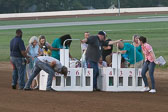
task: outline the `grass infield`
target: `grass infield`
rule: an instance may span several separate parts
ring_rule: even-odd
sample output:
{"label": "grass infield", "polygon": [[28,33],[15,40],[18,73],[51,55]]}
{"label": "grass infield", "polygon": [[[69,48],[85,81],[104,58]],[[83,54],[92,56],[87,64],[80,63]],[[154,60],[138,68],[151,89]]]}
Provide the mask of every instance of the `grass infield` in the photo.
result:
{"label": "grass infield", "polygon": [[[152,46],[156,55],[156,57],[161,56],[163,56],[168,62],[168,43],[167,45],[168,39],[168,31],[167,33],[168,27],[168,23],[166,22],[153,22],[149,23],[130,23],[116,24],[102,25],[98,25],[78,26],[71,26],[59,27],[43,28],[39,28],[23,29],[23,39],[25,43],[25,45],[28,45],[29,37],[34,36],[45,35],[49,43],[52,43],[53,40],[65,34],[69,34],[74,38],[83,39],[83,33],[87,31],[91,33],[91,35],[96,35],[98,31],[103,30],[107,32],[108,38],[110,38],[113,40],[120,39],[124,39],[128,40],[132,39],[132,35],[137,34],[147,37],[148,41]],[[0,30],[0,61],[9,61],[9,45],[10,41],[15,35],[15,30]],[[73,57],[78,58],[80,58],[81,54],[80,43],[79,41],[73,41],[70,50]],[[165,65],[164,68],[168,68],[168,64]],[[1,22],[0,22],[1,25],[3,23]]]}

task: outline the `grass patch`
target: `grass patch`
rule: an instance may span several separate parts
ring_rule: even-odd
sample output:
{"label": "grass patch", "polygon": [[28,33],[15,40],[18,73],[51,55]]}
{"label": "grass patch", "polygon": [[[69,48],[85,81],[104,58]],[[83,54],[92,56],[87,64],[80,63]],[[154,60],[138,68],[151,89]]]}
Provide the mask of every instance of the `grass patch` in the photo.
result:
{"label": "grass patch", "polygon": [[[131,39],[133,34],[137,34],[142,35],[148,37],[148,43],[150,43],[153,47],[155,53],[157,57],[162,56],[168,61],[168,43],[167,45],[168,39],[168,33],[167,31],[168,27],[168,23],[166,22],[155,22],[151,23],[129,23],[119,24],[99,25],[77,26],[56,27],[46,28],[37,28],[27,29],[23,29],[23,39],[26,45],[28,45],[28,41],[30,37],[36,35],[34,36],[45,35],[47,38],[48,43],[52,43],[54,39],[55,39],[65,34],[71,34],[72,38],[73,38],[83,39],[83,33],[87,31],[89,31],[92,35],[96,35],[99,30],[104,30],[107,32],[108,38],[111,38],[112,40],[121,39]],[[11,39],[15,36],[15,30],[0,30],[0,57],[0,61],[8,61],[9,59],[9,43]],[[80,45],[80,41],[74,41],[73,43],[72,41],[71,52],[72,56],[77,58],[79,59],[81,55]],[[168,63],[165,67],[166,68],[168,67]]]}

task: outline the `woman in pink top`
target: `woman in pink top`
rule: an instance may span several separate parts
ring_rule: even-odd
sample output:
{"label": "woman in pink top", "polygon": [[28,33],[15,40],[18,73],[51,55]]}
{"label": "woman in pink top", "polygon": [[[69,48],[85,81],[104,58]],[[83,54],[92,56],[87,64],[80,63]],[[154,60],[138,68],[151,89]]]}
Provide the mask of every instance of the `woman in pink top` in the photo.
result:
{"label": "woman in pink top", "polygon": [[[155,55],[153,51],[152,46],[147,43],[147,41],[146,37],[140,36],[139,40],[140,42],[140,46],[141,44],[142,49],[145,59],[144,65],[143,65],[141,74],[144,82],[145,84],[145,86],[142,91],[148,91],[152,93],[155,93],[156,91],[155,87],[154,72],[155,66],[156,64],[155,59]],[[152,86],[151,91],[148,85],[147,76],[146,78],[146,73],[149,69],[149,73],[151,81]]]}

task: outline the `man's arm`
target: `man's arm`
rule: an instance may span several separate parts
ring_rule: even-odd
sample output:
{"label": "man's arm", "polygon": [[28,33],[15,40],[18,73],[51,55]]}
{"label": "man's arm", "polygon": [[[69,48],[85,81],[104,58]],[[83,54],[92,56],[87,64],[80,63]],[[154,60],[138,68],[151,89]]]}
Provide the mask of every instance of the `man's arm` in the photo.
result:
{"label": "man's arm", "polygon": [[26,51],[21,51],[21,54],[26,58],[26,62],[29,63],[30,62],[29,58],[31,57],[28,56]]}
{"label": "man's arm", "polygon": [[123,40],[121,39],[119,40],[113,41],[109,41],[108,45],[112,45],[121,41]]}
{"label": "man's arm", "polygon": [[105,50],[107,50],[111,49],[111,46],[103,46],[104,51]]}
{"label": "man's arm", "polygon": [[87,38],[86,38],[82,40],[81,39],[81,43],[86,43],[87,42]]}
{"label": "man's arm", "polygon": [[81,40],[82,43],[90,44],[94,45],[92,44],[97,44],[94,42],[98,39],[94,36],[89,36],[91,37]]}
{"label": "man's arm", "polygon": [[154,63],[156,64],[160,64],[157,60],[156,62],[156,58],[154,53],[152,49],[152,51],[150,53],[153,59],[154,59]]}
{"label": "man's arm", "polygon": [[59,48],[53,48],[52,46],[51,50],[59,51],[61,49]]}
{"label": "man's arm", "polygon": [[126,50],[123,50],[119,51],[119,53],[124,54],[128,51]]}

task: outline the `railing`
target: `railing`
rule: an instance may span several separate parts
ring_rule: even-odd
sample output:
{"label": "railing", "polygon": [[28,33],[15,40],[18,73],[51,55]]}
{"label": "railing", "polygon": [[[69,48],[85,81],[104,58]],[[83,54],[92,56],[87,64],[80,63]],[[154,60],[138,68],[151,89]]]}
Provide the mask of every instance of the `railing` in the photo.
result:
{"label": "railing", "polygon": [[[57,16],[72,15],[79,15],[94,14],[103,14],[118,13],[118,11],[119,9],[113,8],[115,9],[104,9],[88,10],[84,10],[68,11],[60,11],[46,12],[42,12],[26,13],[18,13],[4,14],[0,14],[0,18],[21,18],[25,17],[23,18],[30,17],[35,17],[39,18],[37,17],[52,16]],[[146,8],[120,8],[120,12],[121,13],[126,13],[141,12],[157,12],[168,11],[168,7],[148,7]]]}

